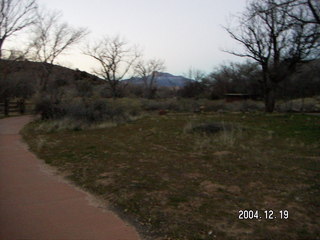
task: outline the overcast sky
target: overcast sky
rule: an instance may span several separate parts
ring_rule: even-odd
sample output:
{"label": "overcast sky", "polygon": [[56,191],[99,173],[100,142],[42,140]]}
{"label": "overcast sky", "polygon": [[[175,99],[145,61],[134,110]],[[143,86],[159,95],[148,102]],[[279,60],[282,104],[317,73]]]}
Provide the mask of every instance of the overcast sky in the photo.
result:
{"label": "overcast sky", "polygon": [[[226,25],[230,16],[239,13],[245,8],[246,0],[76,0],[38,0],[40,4],[48,9],[62,11],[64,20],[73,26],[80,27],[87,27],[91,33],[89,39],[97,39],[105,35],[121,35],[128,41],[141,47],[146,58],[159,58],[165,61],[167,72],[178,75],[186,73],[190,67],[208,72],[220,64],[230,61],[239,61],[243,60],[221,51],[221,49],[233,49],[237,46],[221,26]],[[72,54],[61,58],[61,63],[70,67],[88,71],[94,66],[94,62],[87,57],[79,54]]]}

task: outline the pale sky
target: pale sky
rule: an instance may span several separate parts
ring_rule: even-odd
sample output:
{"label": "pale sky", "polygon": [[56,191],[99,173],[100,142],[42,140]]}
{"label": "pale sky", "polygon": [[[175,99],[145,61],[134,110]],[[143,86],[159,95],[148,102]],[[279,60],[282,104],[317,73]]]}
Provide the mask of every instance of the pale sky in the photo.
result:
{"label": "pale sky", "polygon": [[[52,10],[60,10],[63,14],[63,20],[76,27],[87,27],[90,31],[89,39],[94,40],[106,35],[112,36],[117,35],[123,36],[128,42],[139,45],[143,50],[145,58],[157,58],[165,60],[166,72],[177,75],[181,75],[187,72],[190,67],[202,70],[208,73],[220,64],[230,61],[242,61],[242,59],[220,51],[223,49],[233,49],[237,47],[236,43],[231,39],[221,25],[226,25],[231,16],[244,10],[247,0],[76,0],[38,0],[40,5]],[[90,72],[95,63],[89,58],[81,54],[72,53],[59,60],[65,65]]]}

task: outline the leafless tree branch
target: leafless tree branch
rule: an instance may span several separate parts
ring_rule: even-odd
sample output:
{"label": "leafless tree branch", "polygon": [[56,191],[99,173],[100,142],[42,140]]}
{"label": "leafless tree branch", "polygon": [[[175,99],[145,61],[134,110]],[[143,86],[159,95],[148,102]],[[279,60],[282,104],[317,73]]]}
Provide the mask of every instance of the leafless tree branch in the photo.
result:
{"label": "leafless tree branch", "polygon": [[157,84],[156,80],[157,80],[158,73],[164,70],[165,66],[163,61],[158,59],[151,59],[153,60],[145,61],[147,62],[141,60],[136,64],[135,69],[135,73],[140,77],[141,77],[144,83],[144,88],[145,92],[144,94],[146,98],[154,98],[157,90]]}
{"label": "leafless tree branch", "polygon": [[37,19],[36,13],[37,5],[36,0],[0,0],[0,59],[2,56],[2,50],[5,40],[9,38],[18,32],[36,23]]}
{"label": "leafless tree branch", "polygon": [[119,97],[119,93],[121,85],[121,81],[124,77],[128,75],[133,68],[135,63],[140,56],[140,52],[136,48],[131,46],[125,41],[118,36],[114,37],[109,37],[107,36],[98,42],[97,42],[91,46],[89,45],[83,53],[88,56],[96,60],[100,65],[99,69],[95,70],[95,73],[106,81],[111,92],[114,98]]}
{"label": "leafless tree branch", "polygon": [[30,58],[36,61],[43,63],[43,68],[45,72],[41,85],[42,90],[45,90],[47,84],[48,78],[51,72],[52,64],[54,64],[59,56],[81,40],[89,33],[85,28],[74,28],[68,25],[67,23],[61,22],[61,14],[58,12],[44,12],[42,13],[38,13],[38,18],[39,20],[35,26],[33,34],[29,48],[30,50]]}

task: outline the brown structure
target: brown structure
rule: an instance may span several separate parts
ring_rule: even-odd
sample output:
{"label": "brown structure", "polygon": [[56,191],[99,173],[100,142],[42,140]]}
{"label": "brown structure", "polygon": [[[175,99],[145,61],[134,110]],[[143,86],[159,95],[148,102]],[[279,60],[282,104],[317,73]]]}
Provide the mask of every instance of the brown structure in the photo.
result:
{"label": "brown structure", "polygon": [[167,113],[167,111],[163,109],[160,109],[158,113],[160,115],[166,115]]}
{"label": "brown structure", "polygon": [[250,100],[256,100],[257,98],[257,96],[252,95],[248,94],[238,93],[227,93],[229,94],[225,94],[225,98],[226,102],[230,102],[241,101],[252,99]]}

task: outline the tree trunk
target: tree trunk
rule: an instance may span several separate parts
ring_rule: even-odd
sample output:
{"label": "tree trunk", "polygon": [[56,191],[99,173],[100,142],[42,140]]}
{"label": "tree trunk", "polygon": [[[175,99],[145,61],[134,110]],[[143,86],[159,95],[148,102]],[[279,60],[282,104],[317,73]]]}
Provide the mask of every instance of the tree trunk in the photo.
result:
{"label": "tree trunk", "polygon": [[52,63],[42,62],[42,70],[39,74],[40,80],[40,91],[45,92],[48,90],[48,84],[50,80],[51,79],[49,79],[53,71],[53,67],[54,67]]}
{"label": "tree trunk", "polygon": [[266,89],[265,94],[265,112],[270,113],[272,113],[274,111],[275,105],[275,88],[273,87],[271,88]]}
{"label": "tree trunk", "polygon": [[274,110],[275,106],[275,102],[277,85],[270,77],[270,73],[269,68],[267,64],[262,64],[262,68],[263,86],[264,95],[265,111],[267,113],[272,113]]}
{"label": "tree trunk", "polygon": [[25,112],[25,100],[24,99],[20,99],[17,103],[18,103],[20,115],[21,113],[23,115]]}
{"label": "tree trunk", "polygon": [[0,41],[0,59],[2,59],[2,48],[4,40],[4,39],[1,38]]}
{"label": "tree trunk", "polygon": [[156,96],[157,88],[151,88],[147,89],[147,92],[146,97],[149,99],[154,99]]}

